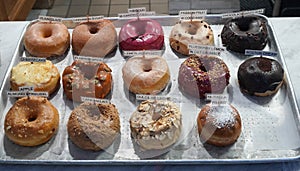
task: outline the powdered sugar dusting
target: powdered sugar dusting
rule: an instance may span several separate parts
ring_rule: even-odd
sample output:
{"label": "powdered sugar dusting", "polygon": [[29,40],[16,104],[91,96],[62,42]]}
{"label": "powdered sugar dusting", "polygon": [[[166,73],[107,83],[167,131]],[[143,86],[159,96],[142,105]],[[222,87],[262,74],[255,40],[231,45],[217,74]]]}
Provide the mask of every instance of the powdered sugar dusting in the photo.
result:
{"label": "powdered sugar dusting", "polygon": [[234,125],[236,121],[235,116],[238,114],[232,108],[230,105],[225,105],[227,106],[211,106],[209,110],[207,112],[207,120],[212,121],[213,124],[218,128],[223,128],[226,126],[230,127]]}

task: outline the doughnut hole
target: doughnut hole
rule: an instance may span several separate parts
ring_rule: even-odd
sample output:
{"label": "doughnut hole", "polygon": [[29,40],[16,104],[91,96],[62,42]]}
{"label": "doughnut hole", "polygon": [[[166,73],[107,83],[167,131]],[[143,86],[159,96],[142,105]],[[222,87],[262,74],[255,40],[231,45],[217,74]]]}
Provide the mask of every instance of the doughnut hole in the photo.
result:
{"label": "doughnut hole", "polygon": [[249,22],[250,24],[252,22],[252,18],[246,18],[242,17],[241,19],[237,20],[236,24],[241,31],[248,31],[250,28]]}
{"label": "doughnut hole", "polygon": [[192,35],[196,35],[197,31],[197,27],[193,24],[189,24],[189,26],[187,30],[188,34]]}
{"label": "doughnut hole", "polygon": [[52,29],[51,28],[45,29],[44,33],[43,31],[42,34],[43,34],[42,37],[44,38],[48,38],[52,36]]}
{"label": "doughnut hole", "polygon": [[100,30],[98,28],[94,26],[90,26],[89,29],[90,34],[95,34]]}
{"label": "doughnut hole", "polygon": [[37,114],[35,113],[30,113],[27,117],[27,121],[30,122],[34,122],[37,118]]}
{"label": "doughnut hole", "polygon": [[271,71],[272,69],[272,65],[271,61],[267,60],[261,60],[263,61],[259,61],[257,65],[258,65],[259,69],[265,72]]}

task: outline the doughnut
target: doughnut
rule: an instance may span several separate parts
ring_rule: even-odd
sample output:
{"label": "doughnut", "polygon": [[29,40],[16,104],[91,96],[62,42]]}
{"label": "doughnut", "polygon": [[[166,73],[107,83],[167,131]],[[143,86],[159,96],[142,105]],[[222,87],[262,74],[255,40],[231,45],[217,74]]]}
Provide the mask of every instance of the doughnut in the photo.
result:
{"label": "doughnut", "polygon": [[184,61],[181,65],[179,69],[178,80],[179,85],[179,89],[188,95],[198,98],[205,98],[206,93],[222,93],[226,87],[229,83],[230,74],[229,70],[227,66],[222,59],[215,56],[202,56],[192,55]]}
{"label": "doughnut", "polygon": [[151,19],[145,18],[138,18],[136,19],[132,19],[122,26],[119,35],[119,44],[121,49],[124,50],[161,50],[164,44],[164,35],[163,30],[160,24],[156,21]]}
{"label": "doughnut", "polygon": [[238,70],[238,78],[239,86],[242,92],[250,95],[259,96],[269,96],[275,94],[279,89],[283,83],[284,77],[284,70],[277,60],[264,57],[254,57],[244,61],[239,67]]}
{"label": "doughnut", "polygon": [[67,28],[64,24],[57,22],[38,22],[29,26],[26,31],[24,35],[24,45],[29,54],[39,57],[47,57],[45,58],[56,56],[60,56],[64,54],[69,47],[70,45],[70,35]]}
{"label": "doughnut", "polygon": [[68,99],[78,102],[81,102],[81,97],[86,97],[103,98],[110,93],[112,86],[112,77],[111,70],[108,65],[102,62],[84,62],[79,60],[75,60],[71,65],[66,67],[63,72],[62,76],[63,88],[66,95]]}
{"label": "doughnut", "polygon": [[67,129],[70,140],[77,146],[82,149],[86,150],[99,151],[109,147],[120,134],[120,123],[118,110],[116,109],[115,105],[111,104],[93,104],[88,102],[84,102],[75,108],[72,112],[69,118],[67,125]]}
{"label": "doughnut", "polygon": [[140,57],[136,56],[128,59],[122,69],[122,73],[125,86],[130,91],[136,94],[156,94],[162,91],[167,85],[170,79],[170,73],[168,65],[165,59],[159,56],[145,57]]}
{"label": "doughnut", "polygon": [[83,22],[74,28],[72,35],[72,47],[75,53],[82,56],[100,57],[104,57],[106,56],[114,50],[117,45],[117,33],[113,24],[111,21],[104,19],[103,20],[91,21]]}
{"label": "doughnut", "polygon": [[244,53],[246,49],[250,49],[261,50],[266,46],[268,38],[268,33],[266,23],[263,19],[257,16],[247,16],[245,17],[238,18],[232,19],[227,21],[224,26],[221,33],[221,37],[223,45],[227,47],[227,49],[237,52]]}
{"label": "doughnut", "polygon": [[140,103],[135,112],[131,115],[130,120],[131,135],[135,141],[141,148],[145,150],[164,149],[172,145],[177,142],[180,136],[181,132],[181,114],[180,110],[175,103],[170,101],[158,100],[157,101],[153,100],[147,100]]}
{"label": "doughnut", "polygon": [[26,86],[32,86],[34,87],[34,91],[43,91],[48,92],[48,95],[52,94],[59,87],[60,81],[60,74],[57,68],[51,61],[47,60],[45,61],[47,62],[19,62],[16,66],[12,68],[10,78],[11,89],[14,91],[18,91],[19,87]]}
{"label": "doughnut", "polygon": [[170,45],[172,49],[181,54],[185,55],[189,55],[188,43],[189,44],[212,45],[214,45],[214,37],[213,32],[209,24],[202,20],[196,20],[188,21],[182,20],[184,21],[180,21],[176,24],[174,26],[171,31],[169,38]]}
{"label": "doughnut", "polygon": [[197,118],[198,132],[201,140],[206,143],[217,146],[227,146],[235,143],[239,136],[240,136],[241,130],[242,125],[240,116],[236,108],[231,105],[221,106],[217,106],[205,105],[201,110]]}
{"label": "doughnut", "polygon": [[5,135],[13,142],[19,145],[24,146],[37,146],[45,143],[51,139],[58,129],[59,121],[59,115],[57,110],[46,98],[35,96],[27,96],[29,97],[24,97],[17,100],[14,104],[9,110],[5,117],[4,127]]}

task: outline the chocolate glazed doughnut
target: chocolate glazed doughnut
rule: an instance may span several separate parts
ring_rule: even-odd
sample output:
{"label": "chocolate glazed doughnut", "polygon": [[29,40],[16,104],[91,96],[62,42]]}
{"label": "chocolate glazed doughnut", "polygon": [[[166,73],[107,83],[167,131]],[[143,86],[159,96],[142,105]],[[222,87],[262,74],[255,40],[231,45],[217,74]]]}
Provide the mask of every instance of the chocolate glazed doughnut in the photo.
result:
{"label": "chocolate glazed doughnut", "polygon": [[268,33],[266,24],[263,20],[262,18],[254,16],[246,16],[248,17],[243,17],[230,20],[226,22],[221,33],[221,37],[223,45],[227,47],[230,50],[243,53],[245,52],[245,49],[250,49],[261,50],[266,46],[268,37]]}
{"label": "chocolate glazed doughnut", "polygon": [[276,93],[281,86],[283,82],[284,76],[284,71],[281,65],[276,60],[268,58],[262,57],[255,57],[249,59],[245,61],[239,66],[238,73],[238,80],[241,91],[247,94],[258,96],[268,96]]}
{"label": "chocolate glazed doughnut", "polygon": [[183,62],[180,67],[178,79],[179,87],[183,92],[191,96],[198,98],[205,98],[205,93],[222,93],[226,87],[229,83],[230,74],[227,65],[223,61],[223,60],[215,56],[202,56],[192,55]]}
{"label": "chocolate glazed doughnut", "polygon": [[101,62],[93,63],[95,62],[85,62],[77,60],[72,63],[72,65],[65,68],[62,78],[64,91],[66,94],[67,98],[75,101],[80,102],[82,96],[88,97],[103,98],[110,92],[112,85],[112,77],[111,73],[112,71],[105,63]]}

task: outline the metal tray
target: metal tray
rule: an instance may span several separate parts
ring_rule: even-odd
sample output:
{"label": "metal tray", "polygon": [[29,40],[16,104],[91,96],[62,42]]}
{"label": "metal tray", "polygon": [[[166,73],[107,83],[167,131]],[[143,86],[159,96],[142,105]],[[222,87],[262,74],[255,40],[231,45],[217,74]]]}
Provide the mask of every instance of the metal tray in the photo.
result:
{"label": "metal tray", "polygon": [[[165,36],[165,48],[163,56],[168,62],[171,73],[171,80],[169,85],[161,94],[179,99],[177,103],[182,111],[183,123],[183,130],[179,141],[165,153],[160,155],[154,155],[147,159],[141,159],[142,152],[136,148],[130,136],[129,118],[138,104],[134,99],[134,95],[130,94],[123,85],[121,69],[126,60],[121,54],[118,47],[112,57],[103,59],[112,69],[114,84],[110,101],[119,109],[121,125],[121,136],[108,149],[98,152],[85,151],[78,148],[68,139],[66,124],[71,112],[77,104],[65,98],[62,86],[50,100],[59,111],[60,117],[60,123],[58,132],[48,143],[35,147],[21,147],[8,140],[4,133],[3,126],[5,115],[16,99],[7,97],[6,93],[10,90],[9,76],[11,68],[17,64],[20,56],[27,56],[23,44],[23,38],[21,37],[11,63],[5,76],[0,95],[0,121],[0,163],[39,164],[73,164],[84,165],[139,164],[189,164],[212,163],[249,163],[283,161],[298,159],[300,154],[300,139],[299,112],[292,86],[283,57],[271,25],[268,21],[269,42],[264,50],[278,52],[279,54],[276,58],[283,66],[286,72],[286,82],[274,96],[261,98],[244,95],[240,92],[237,81],[237,70],[242,61],[249,57],[242,54],[226,51],[220,56],[229,67],[231,76],[229,85],[225,91],[230,95],[230,101],[238,110],[242,119],[242,132],[237,142],[231,146],[221,148],[201,143],[196,128],[196,118],[201,108],[206,103],[185,96],[178,90],[177,79],[179,66],[185,59],[177,56],[170,48],[168,37],[173,26],[178,20],[178,16],[156,16],[151,18],[161,23]],[[213,29],[216,46],[222,46],[220,35],[224,22],[220,15],[207,15],[206,20]],[[73,60],[72,47],[66,54],[58,60],[53,61],[58,68],[61,74],[66,66],[70,65]],[[113,21],[118,32],[127,19],[107,18]]]}

